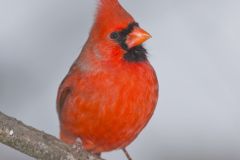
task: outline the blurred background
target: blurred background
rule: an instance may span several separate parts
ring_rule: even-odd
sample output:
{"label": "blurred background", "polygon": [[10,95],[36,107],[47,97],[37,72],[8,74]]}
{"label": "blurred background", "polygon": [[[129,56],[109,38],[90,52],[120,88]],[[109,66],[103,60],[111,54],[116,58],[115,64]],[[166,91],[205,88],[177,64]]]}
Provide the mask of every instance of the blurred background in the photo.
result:
{"label": "blurred background", "polygon": [[[149,53],[149,58],[156,70],[160,84],[160,99],[154,115],[149,124],[136,140],[127,148],[135,160],[240,160],[240,40],[240,0],[234,0],[146,0],[120,0],[123,6],[132,14],[142,27],[152,34],[153,38],[146,43]],[[88,35],[95,14],[96,0],[73,0],[69,1],[63,0],[0,0],[0,111],[48,133],[58,136],[59,126],[55,106],[56,95],[58,86],[79,53]],[[29,160],[33,159],[3,145],[0,145],[0,160]],[[126,159],[120,150],[102,155],[109,160],[121,160]]]}

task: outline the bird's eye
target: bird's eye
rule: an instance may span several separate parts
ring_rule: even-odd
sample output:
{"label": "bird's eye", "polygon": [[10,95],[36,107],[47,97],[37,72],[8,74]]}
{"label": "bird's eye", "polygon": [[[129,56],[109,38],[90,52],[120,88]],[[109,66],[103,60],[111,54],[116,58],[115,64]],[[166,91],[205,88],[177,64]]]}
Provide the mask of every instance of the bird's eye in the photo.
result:
{"label": "bird's eye", "polygon": [[110,36],[110,38],[115,40],[119,38],[119,33],[117,32],[112,32]]}

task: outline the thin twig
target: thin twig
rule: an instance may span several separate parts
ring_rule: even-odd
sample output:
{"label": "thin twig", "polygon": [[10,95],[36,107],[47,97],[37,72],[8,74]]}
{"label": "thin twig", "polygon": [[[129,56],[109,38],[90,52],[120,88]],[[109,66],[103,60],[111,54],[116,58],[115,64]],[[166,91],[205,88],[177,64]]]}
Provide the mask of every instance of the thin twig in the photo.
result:
{"label": "thin twig", "polygon": [[122,149],[128,160],[132,160],[131,156],[130,155],[126,149],[127,148],[124,148]]}

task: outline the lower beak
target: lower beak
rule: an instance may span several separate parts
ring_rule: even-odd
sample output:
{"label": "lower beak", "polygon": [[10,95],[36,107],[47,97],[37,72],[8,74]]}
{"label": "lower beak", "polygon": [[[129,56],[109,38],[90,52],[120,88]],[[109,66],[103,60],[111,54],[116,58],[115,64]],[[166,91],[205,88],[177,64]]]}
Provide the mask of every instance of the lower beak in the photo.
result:
{"label": "lower beak", "polygon": [[126,43],[128,46],[128,48],[130,48],[140,45],[147,40],[151,38],[151,35],[144,30],[140,28],[136,27],[128,36],[126,42]]}

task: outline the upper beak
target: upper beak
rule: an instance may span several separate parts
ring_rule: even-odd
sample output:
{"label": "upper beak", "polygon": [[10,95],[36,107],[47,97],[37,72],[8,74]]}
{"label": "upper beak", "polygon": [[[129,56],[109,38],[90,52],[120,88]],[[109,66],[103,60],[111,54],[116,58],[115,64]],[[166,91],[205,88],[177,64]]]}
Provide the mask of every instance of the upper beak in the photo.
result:
{"label": "upper beak", "polygon": [[128,48],[131,48],[137,46],[141,44],[147,40],[151,38],[151,35],[144,30],[138,27],[135,27],[133,31],[129,34],[127,38],[126,43],[128,46]]}

